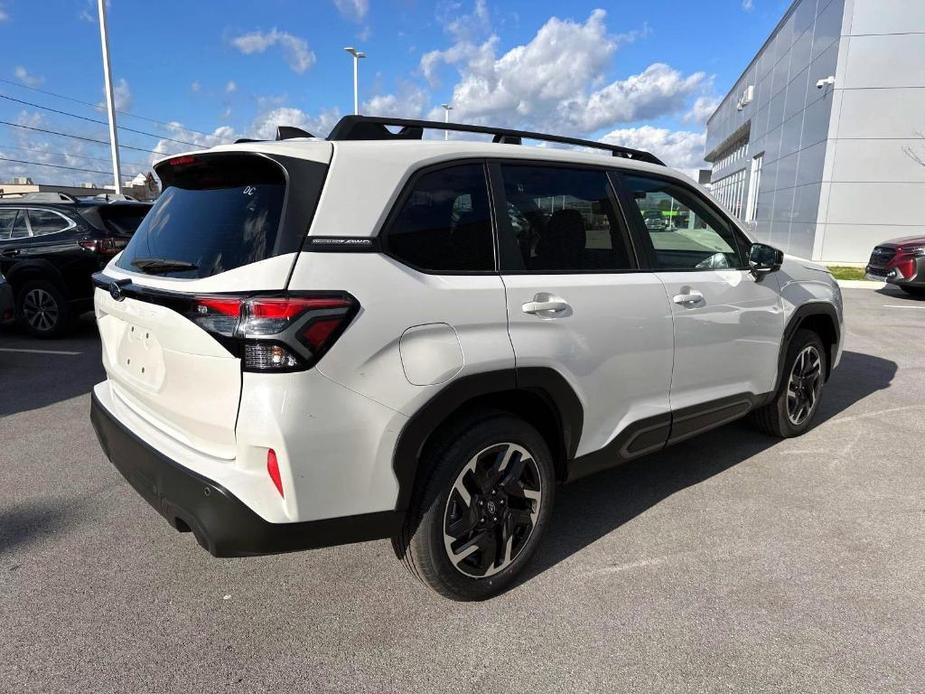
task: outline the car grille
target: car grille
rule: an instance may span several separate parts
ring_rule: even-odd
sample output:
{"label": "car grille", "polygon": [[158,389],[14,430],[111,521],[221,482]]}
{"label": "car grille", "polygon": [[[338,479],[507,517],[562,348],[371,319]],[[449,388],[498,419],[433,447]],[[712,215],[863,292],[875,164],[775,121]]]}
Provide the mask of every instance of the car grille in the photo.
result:
{"label": "car grille", "polygon": [[873,266],[884,266],[892,260],[896,254],[896,248],[888,247],[878,246],[874,248],[870,258],[869,264]]}

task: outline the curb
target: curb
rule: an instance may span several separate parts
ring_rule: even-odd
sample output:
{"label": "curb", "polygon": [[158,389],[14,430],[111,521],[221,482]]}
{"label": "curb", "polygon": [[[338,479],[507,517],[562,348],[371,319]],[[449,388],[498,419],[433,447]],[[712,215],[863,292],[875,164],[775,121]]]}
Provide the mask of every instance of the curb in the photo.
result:
{"label": "curb", "polygon": [[883,288],[888,284],[885,282],[866,280],[840,280],[842,279],[836,281],[841,288],[878,289]]}

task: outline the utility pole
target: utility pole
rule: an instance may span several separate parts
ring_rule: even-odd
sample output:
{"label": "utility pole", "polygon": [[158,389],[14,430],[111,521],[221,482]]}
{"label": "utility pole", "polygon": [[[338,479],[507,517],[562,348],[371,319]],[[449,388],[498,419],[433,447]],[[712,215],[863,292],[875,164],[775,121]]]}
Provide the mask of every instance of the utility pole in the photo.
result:
{"label": "utility pole", "polygon": [[344,50],[353,56],[353,75],[354,97],[354,115],[358,115],[359,111],[358,108],[359,104],[358,99],[358,66],[359,60],[366,57],[365,53],[353,47],[346,47]]}
{"label": "utility pole", "polygon": [[[447,103],[441,104],[441,105],[445,112],[445,123],[449,124],[449,113],[453,108],[452,104]],[[444,141],[448,140],[448,135],[449,131],[444,129]]]}
{"label": "utility pole", "polygon": [[105,0],[98,0],[98,9],[102,54],[103,63],[105,92],[108,114],[109,133],[115,189],[115,193],[120,196],[122,192],[121,170],[119,156],[119,150],[116,123],[116,115],[113,92],[107,30]]}

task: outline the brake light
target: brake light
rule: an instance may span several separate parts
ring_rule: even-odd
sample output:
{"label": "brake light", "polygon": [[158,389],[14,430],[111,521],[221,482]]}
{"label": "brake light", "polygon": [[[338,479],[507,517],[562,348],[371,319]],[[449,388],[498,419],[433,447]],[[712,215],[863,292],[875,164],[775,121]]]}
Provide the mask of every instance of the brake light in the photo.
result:
{"label": "brake light", "polygon": [[125,239],[119,239],[111,237],[105,237],[97,239],[85,239],[78,241],[78,245],[86,250],[105,256],[110,257],[116,255],[126,246],[127,242]]}
{"label": "brake light", "polygon": [[271,479],[278,491],[281,497],[284,497],[284,493],[281,478],[277,457],[275,451],[272,449],[268,449],[267,456],[267,471]]}
{"label": "brake light", "polygon": [[291,371],[307,369],[314,365],[335,342],[359,309],[359,305],[353,297],[345,293],[245,297],[227,296],[200,297],[195,299],[188,317],[195,323],[227,344],[237,346],[245,371]]}
{"label": "brake light", "polygon": [[186,155],[182,156],[178,156],[168,160],[167,163],[172,166],[178,166],[191,164],[195,162],[196,158],[191,155]]}

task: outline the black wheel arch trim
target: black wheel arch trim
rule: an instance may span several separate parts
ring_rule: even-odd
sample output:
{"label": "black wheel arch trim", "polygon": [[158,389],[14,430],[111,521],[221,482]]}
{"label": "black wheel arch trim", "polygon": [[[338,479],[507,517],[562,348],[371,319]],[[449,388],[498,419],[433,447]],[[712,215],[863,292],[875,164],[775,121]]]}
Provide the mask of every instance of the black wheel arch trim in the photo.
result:
{"label": "black wheel arch trim", "polygon": [[418,482],[419,461],[425,445],[435,430],[468,403],[482,397],[507,393],[522,393],[540,397],[557,417],[564,450],[559,453],[565,456],[565,464],[574,457],[581,434],[583,422],[583,407],[573,388],[563,376],[553,369],[545,367],[525,367],[498,370],[469,375],[456,379],[438,392],[410,418],[399,434],[393,459],[393,468],[399,483],[399,491],[395,509],[400,512],[407,510]]}
{"label": "black wheel arch trim", "polygon": [[25,259],[15,263],[4,275],[17,292],[20,285],[37,279],[50,282],[63,291],[66,285],[62,273],[53,263],[42,259]]}
{"label": "black wheel arch trim", "polygon": [[813,301],[801,305],[794,310],[785,327],[779,351],[777,375],[772,394],[776,394],[782,383],[786,366],[786,359],[791,340],[806,319],[815,316],[824,316],[830,319],[834,337],[830,352],[826,357],[826,381],[831,372],[833,358],[842,339],[841,330],[838,314],[833,304],[825,301]]}

